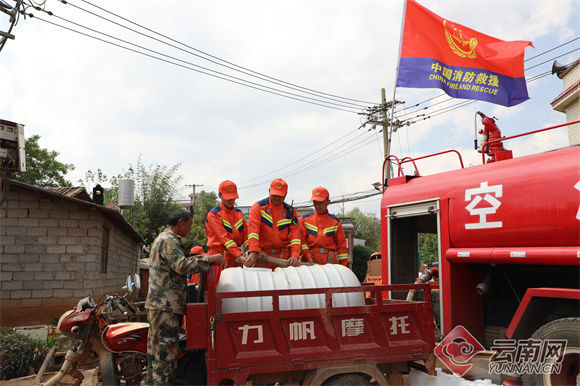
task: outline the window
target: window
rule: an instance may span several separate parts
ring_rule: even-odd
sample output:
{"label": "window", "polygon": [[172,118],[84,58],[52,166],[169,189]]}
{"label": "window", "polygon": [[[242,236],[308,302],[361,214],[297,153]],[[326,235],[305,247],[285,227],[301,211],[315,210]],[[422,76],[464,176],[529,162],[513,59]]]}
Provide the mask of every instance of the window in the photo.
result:
{"label": "window", "polygon": [[107,268],[109,249],[110,230],[106,227],[103,227],[102,238],[102,248],[101,252],[100,271],[101,273],[105,273],[107,272]]}

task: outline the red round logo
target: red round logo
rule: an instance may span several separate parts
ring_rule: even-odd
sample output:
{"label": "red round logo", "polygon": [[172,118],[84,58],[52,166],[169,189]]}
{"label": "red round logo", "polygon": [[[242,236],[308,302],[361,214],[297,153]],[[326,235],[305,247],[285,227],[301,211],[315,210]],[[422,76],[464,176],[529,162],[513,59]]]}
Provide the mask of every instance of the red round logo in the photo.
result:
{"label": "red round logo", "polygon": [[458,324],[435,348],[434,353],[453,373],[459,376],[463,376],[473,366],[470,362],[471,358],[480,352],[485,350],[478,340],[474,337],[462,326]]}

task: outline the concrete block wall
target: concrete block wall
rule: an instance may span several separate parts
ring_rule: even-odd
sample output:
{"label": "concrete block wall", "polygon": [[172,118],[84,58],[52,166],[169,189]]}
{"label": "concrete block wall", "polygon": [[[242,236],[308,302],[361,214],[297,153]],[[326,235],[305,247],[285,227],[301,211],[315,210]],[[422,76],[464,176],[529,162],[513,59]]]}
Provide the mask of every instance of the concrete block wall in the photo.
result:
{"label": "concrete block wall", "polygon": [[[136,271],[139,246],[137,242],[120,230],[97,210],[71,201],[54,199],[37,192],[19,188],[12,188],[4,205],[0,210],[0,325],[5,326],[44,324],[59,316],[64,310],[69,309],[81,298],[87,296],[97,297],[107,292],[120,289],[129,273]],[[102,230],[105,225],[110,229],[110,236],[108,269],[106,273],[99,273],[102,247]]]}

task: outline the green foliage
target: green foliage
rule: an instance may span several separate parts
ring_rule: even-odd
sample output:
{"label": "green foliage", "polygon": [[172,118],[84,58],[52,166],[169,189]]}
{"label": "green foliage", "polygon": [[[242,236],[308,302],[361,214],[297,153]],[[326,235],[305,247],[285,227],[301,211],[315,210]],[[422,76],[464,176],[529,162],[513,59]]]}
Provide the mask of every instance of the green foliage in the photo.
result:
{"label": "green foliage", "polygon": [[69,187],[73,184],[64,178],[68,171],[74,170],[74,165],[60,162],[56,160],[59,154],[58,152],[49,150],[41,147],[38,142],[40,138],[40,135],[35,135],[25,140],[26,157],[26,171],[20,176],[15,178],[15,180],[32,185],[43,187]]}
{"label": "green foliage", "polygon": [[205,222],[209,211],[218,204],[217,195],[213,192],[208,192],[202,191],[196,201],[193,213],[193,225],[190,234],[183,241],[183,245],[188,252],[194,245],[205,246],[207,242],[207,236],[205,230]]}
{"label": "green foliage", "polygon": [[38,371],[42,364],[49,348],[49,344],[31,338],[20,334],[11,329],[0,329],[0,380],[5,380],[25,376]]}
{"label": "green foliage", "polygon": [[[118,204],[118,179],[123,178],[121,174],[110,178],[106,176],[100,168],[95,171],[88,170],[85,174],[85,178],[77,181],[84,186],[88,193],[92,193],[92,189],[99,183],[104,189],[103,196],[103,202],[105,205],[109,203]],[[109,185],[111,187],[105,187]]]}
{"label": "green foliage", "polygon": [[357,238],[366,240],[366,245],[374,251],[379,251],[381,247],[380,236],[380,223],[378,219],[369,217],[364,214],[358,208],[354,208],[343,216],[339,217],[349,217],[354,225],[354,237]]}
{"label": "green foliage", "polygon": [[437,235],[428,233],[419,233],[419,251],[421,258],[422,262],[426,265],[438,261],[438,252]]}
{"label": "green foliage", "polygon": [[123,215],[128,222],[133,224],[135,229],[148,244],[152,243],[161,228],[165,228],[170,213],[180,207],[176,203],[179,191],[179,184],[182,178],[178,173],[180,163],[171,167],[156,165],[145,166],[139,156],[136,166],[130,165],[128,169],[120,174],[109,178],[99,169],[95,172],[89,170],[85,175],[85,179],[80,181],[88,191],[98,183],[104,188],[104,204],[113,203],[118,205],[118,183],[121,178],[129,178],[135,180],[135,207],[131,210],[124,210]]}
{"label": "green foliage", "polygon": [[367,246],[359,245],[355,245],[353,248],[353,264],[352,269],[355,274],[361,283],[363,282],[366,276],[367,270],[367,263],[370,256],[374,251],[373,249]]}

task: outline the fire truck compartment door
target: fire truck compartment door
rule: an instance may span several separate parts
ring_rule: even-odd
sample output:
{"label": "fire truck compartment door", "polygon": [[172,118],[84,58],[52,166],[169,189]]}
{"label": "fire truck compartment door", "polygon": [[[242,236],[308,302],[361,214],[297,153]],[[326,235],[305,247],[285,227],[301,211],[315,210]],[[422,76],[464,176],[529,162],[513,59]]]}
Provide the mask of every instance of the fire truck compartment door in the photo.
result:
{"label": "fire truck compartment door", "polygon": [[454,263],[473,263],[488,264],[492,263],[503,264],[546,264],[548,261],[550,265],[580,265],[580,247],[539,247],[483,248],[451,248],[447,250],[446,255],[447,260]]}

